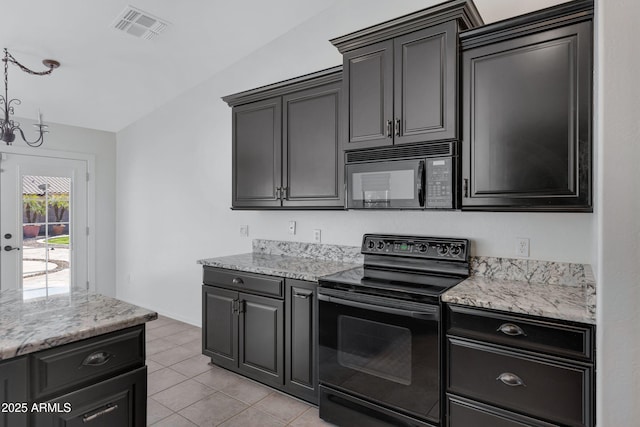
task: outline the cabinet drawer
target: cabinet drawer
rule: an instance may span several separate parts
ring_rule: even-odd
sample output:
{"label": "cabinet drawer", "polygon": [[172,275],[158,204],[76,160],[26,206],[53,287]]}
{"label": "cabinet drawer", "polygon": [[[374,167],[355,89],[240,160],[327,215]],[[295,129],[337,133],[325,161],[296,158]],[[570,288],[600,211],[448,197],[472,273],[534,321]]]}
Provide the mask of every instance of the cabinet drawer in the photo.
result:
{"label": "cabinet drawer", "polygon": [[143,366],[145,358],[144,348],[144,324],[135,327],[89,339],[57,347],[36,353],[32,357],[32,395],[36,399],[62,391],[68,388],[77,386],[131,369]]}
{"label": "cabinet drawer", "polygon": [[447,406],[448,420],[447,427],[466,427],[470,426],[479,427],[554,427],[554,425],[527,417],[484,405],[474,401],[454,396],[447,396]]}
{"label": "cabinet drawer", "polygon": [[448,334],[476,339],[484,341],[563,356],[591,360],[593,343],[593,329],[588,326],[576,326],[536,320],[521,317],[450,305],[449,310]]}
{"label": "cabinet drawer", "polygon": [[59,397],[44,403],[48,408],[56,408],[56,412],[47,411],[33,413],[32,425],[40,427],[78,427],[82,426],[101,427],[143,427],[146,423],[146,366],[133,371],[104,381]]}
{"label": "cabinet drawer", "polygon": [[504,408],[570,426],[589,426],[591,422],[590,414],[593,378],[592,368],[587,365],[564,363],[517,353],[502,349],[481,345],[471,342],[449,338],[448,345],[450,362],[447,383],[448,391]]}
{"label": "cabinet drawer", "polygon": [[203,284],[223,287],[240,291],[269,296],[283,297],[283,279],[278,277],[255,274],[215,268],[204,266],[203,271]]}

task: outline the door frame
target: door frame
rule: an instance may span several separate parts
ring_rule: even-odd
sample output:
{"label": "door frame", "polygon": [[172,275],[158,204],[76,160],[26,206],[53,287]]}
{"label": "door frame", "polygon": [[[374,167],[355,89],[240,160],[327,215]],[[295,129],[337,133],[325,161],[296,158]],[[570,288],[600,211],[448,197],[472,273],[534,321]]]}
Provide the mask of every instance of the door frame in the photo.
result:
{"label": "door frame", "polygon": [[87,236],[87,278],[88,284],[87,289],[91,292],[96,292],[96,253],[95,200],[95,155],[87,153],[72,152],[52,150],[38,148],[9,146],[0,146],[0,155],[4,160],[4,154],[13,154],[29,156],[86,161],[87,165],[87,225],[89,232]]}

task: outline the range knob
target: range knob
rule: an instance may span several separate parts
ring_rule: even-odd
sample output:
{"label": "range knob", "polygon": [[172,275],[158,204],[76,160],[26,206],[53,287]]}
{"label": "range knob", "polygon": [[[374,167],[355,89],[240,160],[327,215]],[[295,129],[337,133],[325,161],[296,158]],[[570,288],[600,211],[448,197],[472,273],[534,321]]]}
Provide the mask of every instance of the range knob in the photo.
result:
{"label": "range knob", "polygon": [[383,249],[385,245],[383,241],[379,241],[377,245],[377,247],[380,251],[381,250]]}
{"label": "range knob", "polygon": [[367,245],[369,249],[374,249],[375,247],[375,242],[373,240],[369,240]]}
{"label": "range knob", "polygon": [[421,252],[423,253],[427,251],[428,247],[426,244],[420,244],[418,247],[419,252]]}
{"label": "range knob", "polygon": [[459,246],[452,246],[450,250],[450,253],[454,256],[456,256],[460,254],[462,250],[463,249]]}
{"label": "range knob", "polygon": [[439,245],[437,249],[437,253],[440,255],[446,255],[449,251],[449,250],[448,246],[443,245]]}

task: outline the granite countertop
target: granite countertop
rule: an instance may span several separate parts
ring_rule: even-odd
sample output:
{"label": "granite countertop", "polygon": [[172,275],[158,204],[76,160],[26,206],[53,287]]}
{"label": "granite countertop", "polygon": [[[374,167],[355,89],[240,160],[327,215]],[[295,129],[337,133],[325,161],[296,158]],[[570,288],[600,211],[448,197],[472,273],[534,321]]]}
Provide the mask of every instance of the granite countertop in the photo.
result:
{"label": "granite countertop", "polygon": [[596,323],[595,293],[596,288],[589,265],[548,262],[481,258],[472,260],[472,276],[446,292],[442,297],[443,302],[543,317],[592,324]]}
{"label": "granite countertop", "polygon": [[24,300],[22,290],[5,290],[0,293],[0,360],[7,359],[95,336],[145,323],[157,319],[157,313],[113,298],[80,290],[74,290],[67,294],[61,294]]}
{"label": "granite countertop", "polygon": [[286,255],[277,255],[257,252],[243,254],[198,260],[197,262],[202,265],[227,269],[282,277],[315,282],[317,282],[318,278],[323,276],[360,266],[361,264],[347,262],[334,260],[316,259],[307,257],[298,257]]}

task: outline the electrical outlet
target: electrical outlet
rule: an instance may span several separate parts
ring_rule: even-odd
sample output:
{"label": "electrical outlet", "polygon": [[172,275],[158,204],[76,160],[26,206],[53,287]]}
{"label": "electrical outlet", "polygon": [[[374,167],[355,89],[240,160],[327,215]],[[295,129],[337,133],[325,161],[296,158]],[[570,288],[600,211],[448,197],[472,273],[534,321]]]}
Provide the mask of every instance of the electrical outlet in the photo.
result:
{"label": "electrical outlet", "polygon": [[321,243],[321,230],[319,229],[314,229],[313,232],[313,239],[315,243]]}
{"label": "electrical outlet", "polygon": [[519,257],[529,258],[530,248],[530,242],[529,238],[516,238],[516,256]]}
{"label": "electrical outlet", "polygon": [[249,235],[248,225],[241,225],[240,228],[240,235],[246,237]]}
{"label": "electrical outlet", "polygon": [[289,234],[295,235],[296,233],[296,221],[289,221],[289,226],[288,228]]}

